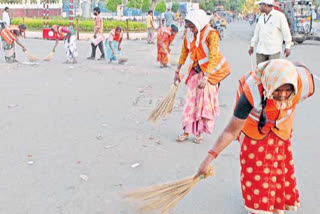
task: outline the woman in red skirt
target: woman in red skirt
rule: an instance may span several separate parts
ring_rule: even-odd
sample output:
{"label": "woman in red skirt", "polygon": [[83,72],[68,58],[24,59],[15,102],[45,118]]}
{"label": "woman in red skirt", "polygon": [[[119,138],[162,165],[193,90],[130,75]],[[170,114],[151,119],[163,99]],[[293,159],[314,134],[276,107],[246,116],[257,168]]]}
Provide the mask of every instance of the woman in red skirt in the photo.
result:
{"label": "woman in red skirt", "polygon": [[270,214],[274,213],[281,214],[285,213],[285,210],[296,210],[300,203],[299,194],[297,187],[291,148],[291,143],[292,129],[295,109],[298,103],[311,96],[314,92],[314,84],[312,75],[305,66],[298,64],[294,64],[287,60],[280,59],[276,59],[265,62],[259,64],[256,71],[245,74],[240,80],[240,85],[237,94],[237,100],[232,119],[221,135],[200,166],[199,171],[197,175],[206,174],[209,166],[213,159],[237,137],[241,145],[240,159],[241,167],[241,186],[245,207],[251,214]]}

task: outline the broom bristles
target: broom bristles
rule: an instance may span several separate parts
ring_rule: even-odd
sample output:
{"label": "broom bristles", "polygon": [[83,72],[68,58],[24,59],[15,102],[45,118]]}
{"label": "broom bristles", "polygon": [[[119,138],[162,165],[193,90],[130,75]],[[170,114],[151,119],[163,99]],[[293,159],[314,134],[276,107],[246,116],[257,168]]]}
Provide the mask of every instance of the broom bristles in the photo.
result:
{"label": "broom bristles", "polygon": [[159,214],[164,214],[169,212],[169,210],[176,206],[192,189],[202,178],[206,178],[215,174],[215,171],[213,167],[210,167],[208,173],[204,177],[196,176],[189,177],[176,181],[158,185],[151,186],[143,188],[138,189],[130,193],[123,194],[122,197],[127,198],[131,198],[142,201],[142,205],[140,208],[141,211],[146,212],[155,212]]}
{"label": "broom bristles", "polygon": [[173,57],[171,56],[173,55],[169,55],[169,58],[168,56],[170,64],[174,66],[178,65],[179,64],[178,60]]}
{"label": "broom bristles", "polygon": [[174,84],[169,90],[167,93],[167,94],[160,102],[156,107],[151,113],[148,119],[149,120],[155,122],[166,115],[167,114],[172,112],[173,110],[175,100],[177,91],[178,89],[178,84]]}
{"label": "broom bristles", "polygon": [[51,52],[42,60],[46,61],[50,61],[53,57],[55,53],[56,52],[51,51],[53,52]]}
{"label": "broom bristles", "polygon": [[30,53],[26,51],[25,50],[25,54],[31,63],[32,62],[39,61],[39,58]]}

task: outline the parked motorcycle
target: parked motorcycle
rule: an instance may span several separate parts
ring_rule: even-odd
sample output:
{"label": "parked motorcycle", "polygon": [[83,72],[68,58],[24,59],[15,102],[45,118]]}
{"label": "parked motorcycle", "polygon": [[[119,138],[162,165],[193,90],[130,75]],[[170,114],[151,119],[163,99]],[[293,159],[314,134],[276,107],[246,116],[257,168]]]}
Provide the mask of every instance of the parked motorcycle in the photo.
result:
{"label": "parked motorcycle", "polygon": [[254,23],[254,19],[253,18],[249,18],[249,22],[250,26]]}
{"label": "parked motorcycle", "polygon": [[224,35],[223,34],[223,30],[222,23],[219,19],[218,21],[216,21],[215,25],[215,29],[219,32],[220,36],[220,39],[221,41]]}

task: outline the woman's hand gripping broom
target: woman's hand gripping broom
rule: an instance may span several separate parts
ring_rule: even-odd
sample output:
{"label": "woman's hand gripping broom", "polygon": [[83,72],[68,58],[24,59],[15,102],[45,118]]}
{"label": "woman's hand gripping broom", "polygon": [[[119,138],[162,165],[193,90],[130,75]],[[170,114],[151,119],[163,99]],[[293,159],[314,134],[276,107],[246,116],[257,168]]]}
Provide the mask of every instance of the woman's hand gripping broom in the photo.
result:
{"label": "woman's hand gripping broom", "polygon": [[178,204],[178,202],[182,200],[201,179],[205,179],[211,176],[215,175],[215,169],[210,165],[209,171],[204,175],[187,177],[187,178],[176,181],[158,185],[151,186],[135,190],[135,191],[123,194],[122,197],[127,198],[138,200],[142,202],[142,204],[140,208],[144,213],[149,212],[160,214],[166,214],[173,208]]}

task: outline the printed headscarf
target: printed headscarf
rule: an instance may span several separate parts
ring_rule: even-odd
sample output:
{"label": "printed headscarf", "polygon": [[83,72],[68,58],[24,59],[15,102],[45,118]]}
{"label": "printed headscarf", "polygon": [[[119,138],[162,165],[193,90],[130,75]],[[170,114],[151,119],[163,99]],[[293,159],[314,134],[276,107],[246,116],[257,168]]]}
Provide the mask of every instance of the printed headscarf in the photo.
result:
{"label": "printed headscarf", "polygon": [[295,65],[291,62],[287,60],[283,59],[276,59],[264,62],[257,65],[256,74],[258,79],[258,83],[262,83],[264,90],[264,95],[265,99],[273,99],[272,93],[281,86],[285,84],[289,84],[293,85],[294,90],[292,94],[287,101],[277,101],[277,108],[282,109],[289,108],[292,104],[293,97],[297,94],[298,90],[297,86],[298,84],[298,73]]}
{"label": "printed headscarf", "polygon": [[210,20],[208,15],[206,14],[204,10],[198,9],[200,10],[193,10],[188,13],[185,19],[193,23],[197,29],[198,31],[197,35],[196,36],[196,47],[198,47],[200,39],[200,33],[203,28],[208,24]]}

